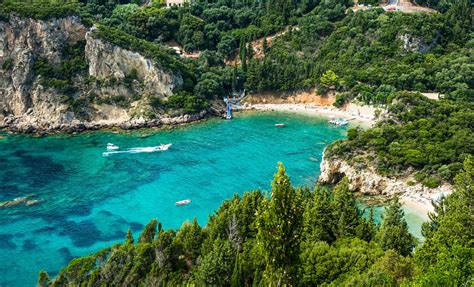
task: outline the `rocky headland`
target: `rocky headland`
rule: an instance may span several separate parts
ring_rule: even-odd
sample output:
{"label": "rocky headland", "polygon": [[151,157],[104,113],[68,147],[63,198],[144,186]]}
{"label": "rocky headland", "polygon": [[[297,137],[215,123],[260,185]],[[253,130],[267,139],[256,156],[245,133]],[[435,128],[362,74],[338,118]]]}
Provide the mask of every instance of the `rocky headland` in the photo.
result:
{"label": "rocky headland", "polygon": [[425,214],[433,210],[431,202],[437,199],[442,195],[449,195],[453,190],[452,186],[446,183],[436,188],[429,188],[415,181],[412,175],[400,177],[389,177],[378,174],[373,167],[369,166],[357,167],[342,159],[336,156],[328,157],[325,151],[320,167],[321,173],[318,182],[324,184],[334,184],[341,180],[345,175],[349,181],[349,189],[362,195],[377,196],[382,196],[388,199],[396,195],[400,197],[401,201],[408,204],[415,205],[420,212]]}
{"label": "rocky headland", "polygon": [[[12,16],[8,21],[0,21],[0,129],[21,133],[75,132],[115,127],[129,129],[167,125],[177,125],[199,120],[218,112],[218,109],[210,109],[192,114],[187,114],[174,111],[170,112],[152,103],[164,102],[175,90],[183,85],[183,78],[179,71],[171,71],[163,68],[159,63],[140,54],[117,46],[95,37],[93,32],[96,27],[86,27],[79,17],[74,16],[46,21]],[[67,81],[62,79],[60,75],[50,79],[48,73],[42,73],[41,68],[52,74],[68,60],[71,47],[79,50],[79,57],[84,63],[72,62],[70,69],[83,69]]]}

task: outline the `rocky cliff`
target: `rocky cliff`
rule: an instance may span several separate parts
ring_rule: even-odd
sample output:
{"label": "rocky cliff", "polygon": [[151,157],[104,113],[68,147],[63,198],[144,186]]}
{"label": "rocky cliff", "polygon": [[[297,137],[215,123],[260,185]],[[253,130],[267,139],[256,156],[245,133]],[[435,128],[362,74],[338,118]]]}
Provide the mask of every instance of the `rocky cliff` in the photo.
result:
{"label": "rocky cliff", "polygon": [[450,194],[452,191],[452,186],[448,184],[444,184],[436,188],[429,188],[424,186],[420,183],[417,183],[412,176],[398,177],[398,178],[379,175],[372,166],[353,166],[346,161],[334,156],[329,158],[324,152],[322,163],[320,164],[321,174],[318,180],[319,183],[328,184],[334,184],[338,182],[345,176],[348,178],[350,191],[359,192],[365,195],[383,195],[389,197],[396,195],[407,199],[420,201],[429,204],[431,200],[436,198],[441,194]]}
{"label": "rocky cliff", "polygon": [[183,80],[179,72],[165,72],[151,60],[144,57],[138,53],[121,48],[92,37],[90,28],[83,25],[78,17],[70,17],[45,21],[11,16],[8,22],[0,22],[0,127],[15,131],[25,132],[59,130],[71,130],[120,126],[130,128],[134,127],[159,125],[164,122],[170,122],[194,120],[205,115],[187,116],[171,120],[162,109],[151,104],[154,99],[159,102],[172,94],[174,89],[182,85]]}

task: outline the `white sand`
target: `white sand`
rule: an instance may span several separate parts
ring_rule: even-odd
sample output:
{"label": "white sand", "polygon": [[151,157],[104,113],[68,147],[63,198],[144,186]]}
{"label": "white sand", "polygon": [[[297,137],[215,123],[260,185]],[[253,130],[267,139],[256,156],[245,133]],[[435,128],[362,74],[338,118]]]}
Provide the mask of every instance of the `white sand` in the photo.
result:
{"label": "white sand", "polygon": [[364,110],[362,113],[353,109],[348,109],[347,111],[336,108],[332,106],[322,106],[311,104],[260,104],[246,105],[243,110],[250,110],[252,109],[266,111],[272,111],[291,112],[313,116],[321,116],[330,118],[333,117],[339,118],[343,118],[347,120],[351,123],[357,124],[366,127],[371,127],[375,123],[375,119],[374,114],[375,109],[368,107],[364,107],[364,109],[369,109],[368,111]]}
{"label": "white sand", "polygon": [[[328,107],[311,104],[301,104],[286,103],[282,104],[247,104],[243,110],[279,111],[284,112],[291,112],[313,116],[317,116],[343,118],[347,120],[351,123],[365,127],[372,127],[376,121],[375,116],[375,108],[368,106],[359,106],[355,104],[351,104],[344,110],[339,109],[332,106]],[[431,202],[432,199],[436,199],[439,190],[433,190],[434,193],[419,193],[407,192],[402,195],[400,199],[404,206],[405,210],[409,211],[424,221],[428,220],[428,212],[435,212]],[[444,191],[445,194],[450,193]]]}

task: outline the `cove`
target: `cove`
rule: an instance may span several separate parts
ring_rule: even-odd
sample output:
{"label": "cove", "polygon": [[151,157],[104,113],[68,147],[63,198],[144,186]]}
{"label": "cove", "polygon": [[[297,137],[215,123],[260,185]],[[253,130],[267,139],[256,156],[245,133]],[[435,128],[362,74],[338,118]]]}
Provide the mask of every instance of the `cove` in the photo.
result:
{"label": "cove", "polygon": [[[146,223],[155,218],[161,222],[164,228],[178,228],[184,221],[196,218],[200,224],[205,224],[210,214],[219,207],[223,200],[230,198],[235,194],[257,189],[268,190],[278,161],[283,162],[294,185],[305,185],[312,186],[319,175],[319,166],[324,148],[330,143],[346,136],[347,129],[327,124],[327,119],[283,113],[239,114],[232,122],[215,119],[169,131],[155,131],[149,130],[118,134],[107,132],[86,133],[78,135],[58,135],[40,138],[21,135],[15,136],[9,135],[0,142],[0,202],[29,195],[40,203],[29,206],[23,204],[0,208],[0,286],[32,286],[36,283],[38,271],[45,270],[53,276],[74,257],[86,255],[124,239],[127,229],[131,228],[136,238]],[[165,152],[102,155],[108,142],[119,146],[123,149],[154,146],[172,142],[172,147]],[[191,198],[192,204],[185,206],[176,206],[175,201]],[[286,123],[284,128],[275,127],[275,123]]]}

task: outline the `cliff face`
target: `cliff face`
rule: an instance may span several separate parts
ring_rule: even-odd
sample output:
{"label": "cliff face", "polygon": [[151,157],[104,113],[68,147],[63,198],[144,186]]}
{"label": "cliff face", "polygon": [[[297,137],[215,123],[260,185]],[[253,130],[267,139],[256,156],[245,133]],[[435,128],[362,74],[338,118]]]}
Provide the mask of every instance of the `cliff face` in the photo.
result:
{"label": "cliff face", "polygon": [[410,176],[401,178],[388,177],[377,174],[373,167],[356,167],[343,160],[336,157],[328,158],[324,153],[323,159],[320,165],[321,174],[317,182],[325,184],[335,184],[345,176],[348,178],[350,191],[359,192],[366,195],[384,195],[389,197],[397,195],[403,198],[415,199],[419,201],[427,201],[428,203],[440,193],[449,194],[452,192],[452,186],[445,184],[436,188],[428,188],[419,183],[415,183],[414,178]]}
{"label": "cliff face", "polygon": [[0,73],[0,121],[4,117],[11,115],[16,116],[29,115],[35,112],[47,112],[52,116],[58,116],[55,112],[61,109],[60,105],[56,105],[53,95],[39,86],[34,71],[34,61],[40,55],[54,64],[58,64],[61,58],[60,51],[64,43],[76,42],[85,36],[86,30],[77,18],[73,17],[46,22],[12,17],[9,23],[0,22],[0,64],[1,68]]}
{"label": "cliff face", "polygon": [[171,95],[174,88],[183,84],[183,79],[179,76],[168,73],[158,69],[152,60],[148,59],[137,53],[115,46],[92,37],[90,33],[86,33],[86,44],[85,51],[89,66],[89,75],[99,79],[105,79],[113,77],[118,79],[122,79],[136,71],[138,79],[143,83],[145,92],[152,93],[156,93],[167,96]]}
{"label": "cliff face", "polygon": [[[150,97],[164,99],[171,95],[174,88],[183,84],[181,75],[160,70],[156,64],[137,53],[129,51],[94,38],[90,34],[90,29],[84,26],[78,17],[71,17],[46,21],[27,19],[12,16],[8,22],[0,22],[0,127],[22,132],[57,130],[76,130],[114,126],[137,127],[145,125],[157,125],[161,123],[159,119],[166,116],[163,111],[155,109],[150,105]],[[75,74],[68,82],[62,90],[55,88],[54,84],[58,83],[57,79],[49,79],[50,87],[44,84],[46,75],[40,75],[37,67],[40,60],[47,64],[50,70],[60,66],[68,58],[65,48],[78,43],[84,43],[81,56],[87,66],[82,73]]]}

